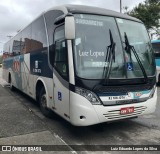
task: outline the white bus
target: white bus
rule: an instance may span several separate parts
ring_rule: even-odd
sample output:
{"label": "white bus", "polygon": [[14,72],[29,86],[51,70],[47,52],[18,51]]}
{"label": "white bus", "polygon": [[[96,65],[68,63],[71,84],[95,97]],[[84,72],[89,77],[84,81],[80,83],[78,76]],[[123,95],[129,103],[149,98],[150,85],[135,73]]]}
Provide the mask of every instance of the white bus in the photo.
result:
{"label": "white bus", "polygon": [[4,45],[3,64],[3,78],[10,84],[11,90],[15,87],[39,102],[42,113],[47,116],[51,115],[52,111],[56,113],[74,125],[79,126],[84,126],[111,121],[135,117],[146,114],[149,114],[155,111],[157,99],[156,78],[156,68],[153,53],[151,49],[151,44],[145,27],[141,21],[135,18],[112,11],[96,7],[69,5],[52,8],[41,15]]}

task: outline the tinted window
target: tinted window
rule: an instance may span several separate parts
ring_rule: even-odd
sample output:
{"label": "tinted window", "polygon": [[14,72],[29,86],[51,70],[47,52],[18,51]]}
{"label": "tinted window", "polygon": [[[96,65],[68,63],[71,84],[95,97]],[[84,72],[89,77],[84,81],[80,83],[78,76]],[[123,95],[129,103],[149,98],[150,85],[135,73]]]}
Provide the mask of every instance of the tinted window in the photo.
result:
{"label": "tinted window", "polygon": [[58,72],[59,72],[62,77],[63,75],[63,77],[68,79],[68,59],[67,52],[66,43],[64,37],[64,26],[62,26],[56,29],[54,38],[55,42],[55,49],[54,62],[54,66]]}
{"label": "tinted window", "polygon": [[19,35],[18,35],[16,36],[15,36],[11,43],[12,45],[12,50],[13,56],[20,55],[21,44]]}
{"label": "tinted window", "polygon": [[4,46],[4,48],[3,51],[4,49],[3,53],[3,57],[4,59],[8,57],[12,56],[12,53],[10,49],[10,45],[12,41],[11,39],[10,41],[8,41]]}
{"label": "tinted window", "polygon": [[45,27],[44,20],[42,16],[36,20],[32,23],[32,36],[31,45],[31,49],[32,51],[43,50],[47,45],[47,41]]}
{"label": "tinted window", "polygon": [[48,34],[49,46],[49,60],[51,65],[53,66],[53,59],[54,49],[53,40],[53,36],[56,25],[54,25],[54,23],[55,19],[63,14],[63,12],[61,11],[56,10],[52,10],[48,12],[44,15],[45,17],[46,25]]}
{"label": "tinted window", "polygon": [[31,50],[31,25],[29,25],[29,26],[25,28],[22,32],[21,47],[21,54],[22,54],[25,53],[23,54],[30,52]]}
{"label": "tinted window", "polygon": [[53,43],[53,35],[55,28],[56,25],[54,25],[54,22],[56,18],[64,14],[63,13],[62,11],[55,10],[51,10],[53,11],[50,11],[45,14],[45,18],[47,29],[49,41],[49,45],[52,45]]}
{"label": "tinted window", "polygon": [[[116,20],[119,28],[123,43],[124,41],[125,42],[125,35],[124,35],[125,33],[127,37],[130,44],[131,45],[132,45],[137,53],[138,57],[140,60],[148,76],[153,76],[155,73],[155,66],[153,54],[153,50],[151,48],[150,40],[146,29],[144,25],[141,23],[136,22],[124,19],[117,18]],[[128,78],[142,77],[144,74],[142,70],[138,61],[138,60],[133,52],[129,50],[127,51],[126,49],[125,54],[126,63],[127,63],[131,66],[130,64],[132,64],[132,71],[127,71],[127,74]],[[125,46],[127,45],[124,43],[124,47]]]}

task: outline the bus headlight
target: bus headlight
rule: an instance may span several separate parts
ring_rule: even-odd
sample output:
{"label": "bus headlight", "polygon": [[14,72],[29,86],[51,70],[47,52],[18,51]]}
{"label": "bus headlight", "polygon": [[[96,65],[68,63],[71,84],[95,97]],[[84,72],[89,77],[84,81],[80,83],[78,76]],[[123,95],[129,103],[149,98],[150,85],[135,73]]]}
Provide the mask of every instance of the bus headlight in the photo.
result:
{"label": "bus headlight", "polygon": [[76,86],[75,91],[76,93],[84,97],[90,101],[93,105],[101,105],[101,103],[99,99],[97,98],[96,94],[95,94],[92,92],[88,90],[77,87]]}

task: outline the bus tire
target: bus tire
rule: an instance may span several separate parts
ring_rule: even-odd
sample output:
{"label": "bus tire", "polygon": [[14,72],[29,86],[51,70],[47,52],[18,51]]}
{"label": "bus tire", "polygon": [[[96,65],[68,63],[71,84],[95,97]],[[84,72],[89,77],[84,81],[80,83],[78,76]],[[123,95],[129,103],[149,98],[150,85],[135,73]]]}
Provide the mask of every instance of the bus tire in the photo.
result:
{"label": "bus tire", "polygon": [[39,103],[41,111],[43,114],[44,115],[47,117],[51,118],[53,113],[52,112],[48,107],[47,109],[47,98],[46,93],[44,88],[42,88],[39,95]]}

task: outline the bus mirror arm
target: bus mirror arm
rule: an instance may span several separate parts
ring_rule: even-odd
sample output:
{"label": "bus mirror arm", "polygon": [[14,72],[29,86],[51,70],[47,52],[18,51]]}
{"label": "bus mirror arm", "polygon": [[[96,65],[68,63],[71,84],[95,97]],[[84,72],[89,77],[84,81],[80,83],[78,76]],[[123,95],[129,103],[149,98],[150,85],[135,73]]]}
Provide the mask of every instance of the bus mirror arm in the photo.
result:
{"label": "bus mirror arm", "polygon": [[65,15],[64,14],[60,16],[55,19],[54,24],[56,25],[60,25],[58,24],[64,23],[65,17]]}
{"label": "bus mirror arm", "polygon": [[58,25],[64,23],[66,15],[67,16],[73,16],[73,14],[71,13],[67,13],[69,14],[64,14],[58,17],[54,20],[54,25]]}
{"label": "bus mirror arm", "polygon": [[74,17],[72,13],[67,13],[69,14],[64,14],[60,16],[55,19],[54,24],[57,25],[64,23],[65,23],[65,39],[70,40],[75,39],[75,22]]}

